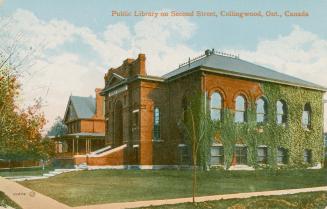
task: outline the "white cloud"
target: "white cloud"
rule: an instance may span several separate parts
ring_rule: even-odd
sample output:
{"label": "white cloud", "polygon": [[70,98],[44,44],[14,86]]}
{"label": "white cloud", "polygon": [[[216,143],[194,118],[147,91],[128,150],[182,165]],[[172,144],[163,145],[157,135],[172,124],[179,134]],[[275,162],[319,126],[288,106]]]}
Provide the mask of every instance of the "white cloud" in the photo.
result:
{"label": "white cloud", "polygon": [[[63,116],[68,98],[70,94],[86,96],[94,95],[94,88],[104,86],[103,76],[108,68],[119,66],[126,57],[135,58],[139,52],[147,55],[147,70],[150,75],[161,75],[175,68],[181,63],[186,61],[188,57],[195,57],[202,53],[189,47],[188,43],[197,29],[196,25],[185,18],[154,18],[146,17],[137,22],[133,27],[123,22],[108,25],[104,31],[96,33],[87,27],[78,27],[64,20],[55,19],[48,21],[41,20],[30,11],[19,9],[10,17],[12,24],[6,29],[13,34],[23,33],[23,46],[27,49],[31,46],[38,48],[34,65],[29,70],[30,76],[26,76],[23,81],[24,98],[25,103],[29,103],[34,98],[40,96],[44,98],[46,102],[44,109],[47,118],[50,122],[47,127],[52,123],[54,118],[59,115]],[[251,61],[323,85],[327,84],[326,70],[327,62],[327,41],[308,31],[295,25],[290,34],[271,39],[258,42],[256,50],[252,51],[238,49],[234,50],[227,50],[240,54],[242,59]],[[67,45],[82,45],[88,47],[89,52],[71,51],[67,50]],[[327,129],[327,122],[325,118],[325,126]],[[324,117],[327,118],[327,110]],[[5,38],[0,36],[0,40]]]}
{"label": "white cloud", "polygon": [[[55,19],[48,21],[41,20],[31,12],[26,10],[18,9],[9,17],[3,17],[2,20],[7,19],[10,23],[6,29],[11,34],[23,34],[20,40],[21,48],[27,51],[31,47],[38,48],[33,61],[34,65],[28,69],[28,74],[22,79],[23,87],[23,100],[26,104],[30,104],[34,98],[41,97],[45,100],[44,110],[49,123],[47,129],[58,115],[63,116],[68,98],[70,94],[86,96],[93,95],[95,87],[103,87],[104,84],[103,77],[108,67],[115,67],[121,64],[124,59],[128,57],[135,58],[139,52],[147,54],[147,69],[149,74],[159,75],[167,72],[174,68],[179,63],[183,62],[186,57],[198,54],[187,46],[186,42],[191,36],[196,29],[195,25],[185,18],[168,18],[164,20],[151,18],[144,18],[131,27],[123,22],[112,24],[107,26],[105,31],[101,33],[95,33],[90,28],[84,27],[78,27],[64,20]],[[66,49],[69,44],[84,45],[90,48],[89,53],[81,52],[72,52]],[[5,41],[13,41],[12,36],[0,36],[0,40]],[[175,45],[170,42],[178,40]]]}
{"label": "white cloud", "polygon": [[[299,78],[319,84],[323,86],[327,87],[327,58],[327,40],[323,39],[311,32],[305,30],[297,26],[293,26],[292,32],[284,36],[279,36],[278,38],[269,40],[263,40],[258,43],[255,51],[240,50],[226,50],[231,52],[235,52],[241,55],[241,58],[247,60],[255,62],[264,66],[267,66],[280,72],[295,76]],[[324,122],[326,132],[327,130],[327,105],[325,105]],[[327,95],[325,93],[325,99],[327,99]]]}

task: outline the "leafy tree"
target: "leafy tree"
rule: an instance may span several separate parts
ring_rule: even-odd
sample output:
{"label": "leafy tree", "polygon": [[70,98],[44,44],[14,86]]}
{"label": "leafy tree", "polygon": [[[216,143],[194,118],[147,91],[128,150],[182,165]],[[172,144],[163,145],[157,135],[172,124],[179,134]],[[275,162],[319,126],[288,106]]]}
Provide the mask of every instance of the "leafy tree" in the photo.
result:
{"label": "leafy tree", "polygon": [[195,197],[197,182],[197,167],[199,166],[206,169],[208,166],[209,152],[212,141],[214,127],[208,111],[207,104],[207,97],[204,93],[200,92],[195,92],[189,99],[184,110],[184,119],[181,123],[186,138],[191,147],[192,155],[192,169],[193,173],[192,190],[193,202],[195,202]]}
{"label": "leafy tree", "polygon": [[23,47],[21,34],[12,34],[6,29],[9,24],[10,26],[10,19],[2,18],[0,16],[0,29],[1,27],[0,40],[2,44],[0,47],[0,159],[4,159],[10,161],[16,161],[34,159],[40,159],[40,155],[36,154],[46,151],[45,146],[40,146],[43,145],[41,131],[46,122],[44,115],[41,111],[41,99],[35,100],[35,104],[26,108],[21,108],[18,102],[17,102],[21,88],[19,81],[19,78],[23,76],[23,72],[29,67],[30,62],[29,62],[33,52],[32,48]]}
{"label": "leafy tree", "polygon": [[54,124],[53,125],[50,129],[47,134],[47,136],[62,136],[66,134],[68,129],[67,130],[67,126],[64,124],[62,118],[58,116],[55,120]]}

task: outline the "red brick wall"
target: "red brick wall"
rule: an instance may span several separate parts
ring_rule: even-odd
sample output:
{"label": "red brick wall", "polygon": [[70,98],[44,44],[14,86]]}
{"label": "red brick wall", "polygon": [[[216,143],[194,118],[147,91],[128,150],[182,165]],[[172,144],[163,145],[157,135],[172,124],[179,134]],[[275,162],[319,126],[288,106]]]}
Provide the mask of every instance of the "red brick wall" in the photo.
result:
{"label": "red brick wall", "polygon": [[124,161],[125,149],[122,149],[120,150],[105,156],[101,157],[88,157],[87,160],[87,164],[91,166],[95,166],[110,165],[124,165]]}
{"label": "red brick wall", "polygon": [[74,163],[77,165],[81,164],[86,163],[86,156],[74,156]]}
{"label": "red brick wall", "polygon": [[29,167],[38,166],[40,165],[39,161],[25,160],[27,161],[11,161],[10,163],[7,161],[0,161],[0,168],[7,168],[24,167]]}
{"label": "red brick wall", "polygon": [[103,108],[104,102],[104,97],[100,96],[100,93],[102,89],[98,88],[95,89],[96,97],[96,112],[94,117],[96,118],[103,119],[104,119],[104,112],[103,110],[104,106]]}
{"label": "red brick wall", "polygon": [[[98,163],[124,163],[131,164],[134,159],[138,159],[140,165],[161,165],[178,164],[180,159],[178,144],[185,143],[182,139],[182,134],[177,124],[183,118],[183,98],[189,98],[194,90],[199,90],[206,91],[209,97],[214,91],[218,91],[222,94],[224,101],[224,106],[234,110],[235,97],[240,94],[246,97],[248,102],[254,100],[262,94],[259,83],[250,80],[215,74],[198,71],[191,74],[172,80],[168,83],[146,80],[134,80],[128,84],[128,90],[107,98],[106,101],[106,114],[109,120],[106,135],[107,142],[112,145],[114,129],[114,105],[119,100],[123,105],[123,129],[124,143],[129,145],[124,154],[122,153],[107,157],[102,160],[97,160]],[[110,69],[105,77],[106,81],[110,79],[110,75],[114,72],[125,77],[139,75],[146,75],[145,62],[145,56],[140,54],[137,60],[129,59],[125,60],[123,65],[115,69]],[[161,134],[160,141],[153,141],[153,111],[156,106],[160,108],[160,126]],[[138,156],[136,156],[131,145],[139,145]],[[138,111],[138,127],[134,123],[134,112]],[[91,162],[96,164],[95,160]]]}
{"label": "red brick wall", "polygon": [[224,107],[231,109],[235,109],[235,98],[240,94],[246,97],[248,104],[251,100],[254,101],[263,94],[259,83],[254,81],[238,78],[227,76],[207,73],[204,77],[204,81],[205,89],[208,93],[209,98],[214,91],[220,92],[223,97]]}
{"label": "red brick wall", "polygon": [[88,120],[81,120],[81,125],[80,132],[84,132],[99,133],[104,133],[105,131],[105,123],[103,119],[93,119]]}

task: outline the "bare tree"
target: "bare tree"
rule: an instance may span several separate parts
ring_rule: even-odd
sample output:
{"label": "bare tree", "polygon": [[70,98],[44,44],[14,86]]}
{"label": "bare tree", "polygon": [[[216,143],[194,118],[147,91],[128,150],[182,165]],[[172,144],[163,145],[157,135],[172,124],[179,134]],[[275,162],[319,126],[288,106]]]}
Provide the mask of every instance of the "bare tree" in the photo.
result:
{"label": "bare tree", "polygon": [[199,92],[195,92],[189,99],[186,103],[186,107],[184,111],[184,118],[182,122],[181,121],[183,131],[191,147],[192,155],[192,170],[193,174],[192,183],[192,190],[193,204],[195,201],[196,192],[197,184],[197,171],[198,167],[206,169],[208,165],[208,160],[210,148],[212,141],[214,131],[214,127],[208,112],[207,103],[207,97],[205,93]]}

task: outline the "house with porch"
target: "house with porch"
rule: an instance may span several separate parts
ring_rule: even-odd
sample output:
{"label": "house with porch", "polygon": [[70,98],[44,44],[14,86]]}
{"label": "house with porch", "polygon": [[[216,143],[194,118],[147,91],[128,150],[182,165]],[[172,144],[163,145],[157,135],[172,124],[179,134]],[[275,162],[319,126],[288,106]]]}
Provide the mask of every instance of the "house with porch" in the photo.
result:
{"label": "house with porch", "polygon": [[70,96],[66,108],[63,120],[68,129],[68,133],[62,136],[58,136],[54,138],[56,146],[56,160],[64,163],[68,161],[73,164],[78,164],[85,163],[86,155],[92,152],[100,149],[105,146],[105,131],[104,108],[104,98],[100,95],[101,89],[96,89],[95,91],[96,97],[88,96],[90,97]]}

